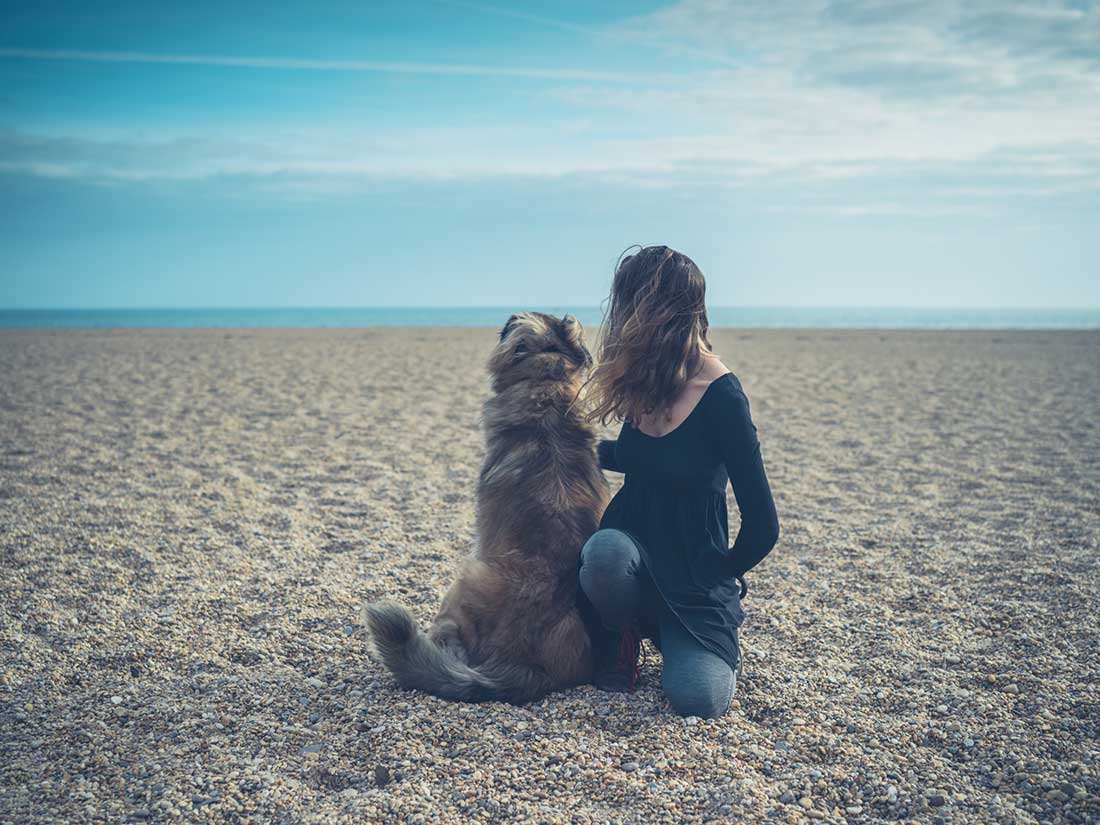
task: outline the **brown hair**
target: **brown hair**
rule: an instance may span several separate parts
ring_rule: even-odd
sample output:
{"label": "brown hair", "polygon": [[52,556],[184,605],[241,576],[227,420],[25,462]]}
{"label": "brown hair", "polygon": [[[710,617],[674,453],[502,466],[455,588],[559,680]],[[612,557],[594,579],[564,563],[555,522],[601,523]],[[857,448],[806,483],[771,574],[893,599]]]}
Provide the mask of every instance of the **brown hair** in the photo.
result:
{"label": "brown hair", "polygon": [[711,352],[705,303],[705,280],[699,268],[689,257],[666,246],[648,246],[631,255],[624,255],[617,264],[607,310],[602,321],[596,364],[589,379],[587,418],[605,425],[614,420],[624,420],[636,425],[642,417],[670,405],[701,366],[703,352]]}

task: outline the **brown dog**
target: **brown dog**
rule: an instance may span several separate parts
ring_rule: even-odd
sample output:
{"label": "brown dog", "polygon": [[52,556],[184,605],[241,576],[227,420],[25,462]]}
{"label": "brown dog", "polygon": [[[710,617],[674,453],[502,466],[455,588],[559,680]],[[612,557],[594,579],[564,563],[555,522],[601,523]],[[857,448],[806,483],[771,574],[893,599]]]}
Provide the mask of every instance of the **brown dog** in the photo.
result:
{"label": "brown dog", "polygon": [[477,492],[477,543],[473,554],[464,560],[427,636],[419,631],[407,609],[392,603],[365,604],[362,615],[375,655],[393,672],[402,687],[422,690],[444,698],[467,701],[500,700],[520,704],[591,679],[591,644],[575,605],[579,549],[597,527],[609,494],[595,452],[596,433],[573,406],[591,357],[584,345],[581,327],[571,315],[560,319],[540,312],[511,315],[488,362],[493,393],[482,409],[485,452]]}

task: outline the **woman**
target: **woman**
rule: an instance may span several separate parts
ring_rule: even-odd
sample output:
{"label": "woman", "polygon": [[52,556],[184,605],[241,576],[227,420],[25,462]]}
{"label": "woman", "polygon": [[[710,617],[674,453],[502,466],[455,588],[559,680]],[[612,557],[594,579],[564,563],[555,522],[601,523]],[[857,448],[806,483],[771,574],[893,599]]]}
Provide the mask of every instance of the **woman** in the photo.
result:
{"label": "woman", "polygon": [[[778,537],[778,521],[747,399],[736,376],[714,354],[709,343],[703,274],[690,258],[667,247],[653,245],[623,259],[616,271],[588,397],[591,420],[623,422],[618,439],[599,443],[600,467],[625,474],[623,486],[606,508],[598,530],[583,546],[580,564],[581,608],[593,639],[596,662],[595,684],[602,690],[633,692],[642,637],[652,639],[663,655],[662,687],[673,708],[683,716],[717,717],[730,708],[740,659],[737,630],[743,619],[744,574],[772,549]],[[726,494],[727,478],[731,483],[742,518],[734,545],[729,548]]]}

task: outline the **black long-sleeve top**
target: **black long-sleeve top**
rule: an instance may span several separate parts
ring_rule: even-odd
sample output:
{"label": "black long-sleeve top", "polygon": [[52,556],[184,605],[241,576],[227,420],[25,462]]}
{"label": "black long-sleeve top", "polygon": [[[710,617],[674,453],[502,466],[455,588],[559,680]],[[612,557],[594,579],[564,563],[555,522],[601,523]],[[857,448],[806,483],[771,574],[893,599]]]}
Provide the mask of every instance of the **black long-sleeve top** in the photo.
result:
{"label": "black long-sleeve top", "polygon": [[[617,439],[601,441],[598,449],[601,468],[625,474],[623,485],[606,509],[599,527],[621,529],[635,537],[657,590],[684,624],[703,644],[736,666],[736,630],[742,619],[738,578],[764,558],[776,543],[779,532],[778,520],[747,398],[737,377],[731,371],[714,380],[682,423],[664,436],[651,437],[625,422]],[[731,482],[742,523],[733,545],[729,547],[726,482]]]}

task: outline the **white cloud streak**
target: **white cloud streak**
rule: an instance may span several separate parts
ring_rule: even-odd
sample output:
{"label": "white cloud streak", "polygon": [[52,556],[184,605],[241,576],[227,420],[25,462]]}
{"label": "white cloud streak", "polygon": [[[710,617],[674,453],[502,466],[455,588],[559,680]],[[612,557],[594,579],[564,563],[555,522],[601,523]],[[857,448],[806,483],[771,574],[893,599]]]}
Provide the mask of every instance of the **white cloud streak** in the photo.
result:
{"label": "white cloud streak", "polygon": [[853,218],[880,217],[936,218],[949,217],[992,217],[995,213],[993,209],[987,205],[965,205],[942,203],[869,202],[857,204],[825,204],[809,206],[770,206],[765,208],[766,212],[778,214],[804,213]]}
{"label": "white cloud streak", "polygon": [[590,36],[600,37],[606,33],[601,29],[574,23],[556,18],[528,13],[514,9],[463,0],[434,0],[437,4],[488,15],[523,21],[537,26]]}
{"label": "white cloud streak", "polygon": [[582,80],[618,83],[629,82],[633,78],[621,73],[579,69],[425,63],[421,62],[251,57],[213,55],[166,54],[125,51],[100,51],[0,48],[0,58],[84,62],[189,65],[269,70],[299,70],[329,72],[356,72],[522,78],[546,80]]}

